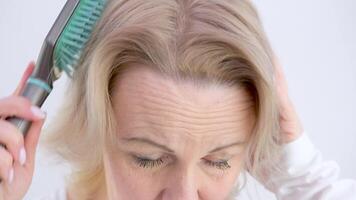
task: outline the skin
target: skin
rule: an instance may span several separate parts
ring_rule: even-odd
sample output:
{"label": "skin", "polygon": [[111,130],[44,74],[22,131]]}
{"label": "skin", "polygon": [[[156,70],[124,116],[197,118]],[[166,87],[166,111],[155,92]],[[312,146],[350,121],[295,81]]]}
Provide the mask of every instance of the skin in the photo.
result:
{"label": "skin", "polygon": [[[199,88],[189,81],[180,82],[171,80],[146,67],[134,66],[116,83],[117,87],[114,92],[113,100],[118,126],[117,139],[117,147],[105,156],[105,170],[109,188],[109,199],[225,199],[229,193],[241,169],[245,154],[245,149],[255,121],[252,97],[243,89],[212,84]],[[147,162],[137,162],[139,158],[147,158]]]}
{"label": "skin", "polygon": [[279,123],[281,128],[280,130],[283,142],[287,144],[294,141],[302,135],[304,131],[304,129],[298,115],[296,110],[288,94],[288,86],[286,78],[284,74],[282,66],[277,57],[275,57],[274,62],[275,70],[275,74],[276,88],[278,99],[278,103],[280,112]]}
{"label": "skin", "polygon": [[[0,147],[0,178],[2,181],[0,184],[0,200],[18,200],[23,199],[31,183],[34,169],[36,149],[38,144],[39,134],[44,123],[45,117],[45,113],[40,113],[36,114],[31,111],[31,104],[27,99],[18,96],[21,92],[28,78],[32,72],[35,66],[33,62],[31,62],[26,69],[17,88],[11,96],[0,99],[0,143],[5,145],[7,148]],[[3,120],[8,116],[16,116],[27,119],[32,121],[32,124],[28,132],[25,140],[20,132],[11,124]],[[23,164],[20,163],[20,149],[24,147],[25,151],[25,159]],[[9,177],[11,169],[13,170],[13,180],[10,182]]]}
{"label": "skin", "polygon": [[[213,156],[208,152],[214,147],[218,147],[233,141],[243,141],[248,136],[247,125],[239,116],[243,116],[241,109],[242,103],[238,104],[241,99],[245,97],[242,91],[235,90],[231,93],[231,88],[214,88],[208,87],[204,89],[195,88],[193,84],[173,84],[159,76],[151,84],[144,87],[155,86],[172,92],[168,94],[162,92],[158,94],[160,100],[164,96],[174,97],[174,106],[183,109],[185,115],[180,115],[169,106],[171,112],[163,112],[165,104],[160,106],[161,110],[151,114],[147,113],[135,119],[132,115],[135,111],[140,112],[147,111],[143,105],[153,106],[152,99],[145,101],[135,98],[131,95],[148,97],[148,92],[142,93],[130,93],[131,97],[122,95],[117,91],[114,102],[117,110],[117,119],[121,126],[118,132],[118,148],[105,152],[105,169],[109,187],[107,193],[107,197],[116,199],[119,195],[129,194],[134,191],[140,191],[130,195],[141,195],[146,194],[143,199],[165,198],[172,199],[218,199],[229,192],[238,173],[241,169],[241,161],[242,157],[240,151],[243,144],[224,149]],[[0,150],[0,200],[22,200],[30,186],[33,175],[36,149],[40,132],[44,122],[45,113],[38,114],[32,113],[30,102],[18,96],[23,88],[34,67],[34,62],[27,67],[16,91],[10,96],[0,99],[0,143],[10,148]],[[276,60],[275,64],[276,70],[275,75],[280,113],[281,134],[285,144],[294,141],[302,134],[303,129],[297,114],[289,97],[287,85],[281,66]],[[228,119],[235,119],[237,124],[229,124],[229,128],[239,130],[233,135],[222,129],[216,130],[216,125],[223,117],[217,119],[211,118],[213,110],[221,110],[225,101],[236,102],[234,109],[228,111],[232,116]],[[155,157],[165,155],[164,163],[155,168],[143,168],[135,164],[129,155],[133,152]],[[25,140],[17,129],[3,119],[8,116],[16,116],[28,119],[33,122]],[[223,170],[208,165],[203,160],[214,160],[228,154],[233,155],[229,162],[230,168]],[[149,136],[151,140],[169,147],[174,152],[167,152],[162,149],[146,143],[126,139],[135,137]],[[20,164],[19,153],[22,146],[26,150],[26,159],[24,163]],[[150,127],[147,132],[139,131],[133,131],[134,126]],[[131,116],[123,117],[125,107],[131,109]],[[126,92],[136,89],[123,84],[118,84],[118,88],[126,86]],[[15,176],[10,184],[9,178],[9,172],[12,168]],[[146,78],[156,75],[145,71]],[[161,123],[154,126],[150,121],[154,120]],[[122,103],[126,102],[131,98],[130,107]],[[129,119],[134,119],[136,123],[131,122],[123,123]],[[115,166],[124,166],[119,171]],[[222,94],[230,94],[230,99]],[[180,127],[174,131],[171,127]],[[182,121],[172,121],[174,118]],[[162,129],[155,130],[161,125]],[[198,116],[205,116],[204,120]],[[167,122],[165,126],[161,122]],[[236,99],[232,98],[235,94]]]}

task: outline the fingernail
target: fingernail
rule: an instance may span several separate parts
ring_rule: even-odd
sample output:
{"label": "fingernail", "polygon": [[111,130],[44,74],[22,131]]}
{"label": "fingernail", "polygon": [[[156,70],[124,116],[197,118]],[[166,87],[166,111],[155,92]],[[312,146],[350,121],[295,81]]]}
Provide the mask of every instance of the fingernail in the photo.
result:
{"label": "fingernail", "polygon": [[26,152],[24,147],[23,146],[20,150],[19,159],[20,164],[23,165],[26,163]]}
{"label": "fingernail", "polygon": [[8,181],[10,185],[13,181],[14,177],[14,170],[12,167],[11,170],[10,169],[8,180]]}
{"label": "fingernail", "polygon": [[39,108],[35,106],[31,106],[31,110],[34,115],[42,119],[45,118],[45,113],[39,109]]}

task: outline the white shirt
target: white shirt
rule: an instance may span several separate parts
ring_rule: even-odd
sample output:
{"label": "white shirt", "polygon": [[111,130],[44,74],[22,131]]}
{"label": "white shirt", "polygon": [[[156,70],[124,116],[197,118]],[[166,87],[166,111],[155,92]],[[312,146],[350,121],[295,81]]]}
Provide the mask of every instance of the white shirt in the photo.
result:
{"label": "white shirt", "polygon": [[[283,156],[280,164],[283,168],[283,174],[278,175],[272,174],[268,183],[262,183],[266,188],[275,194],[277,199],[282,200],[356,200],[356,181],[347,179],[339,180],[339,167],[337,163],[333,161],[324,161],[320,152],[314,147],[306,133],[304,133],[300,138],[288,144],[286,144],[283,150]],[[59,189],[57,192],[47,197],[41,199],[43,200],[66,200],[66,193],[65,189]],[[243,189],[236,199],[241,200],[256,200],[250,198],[246,191]]]}

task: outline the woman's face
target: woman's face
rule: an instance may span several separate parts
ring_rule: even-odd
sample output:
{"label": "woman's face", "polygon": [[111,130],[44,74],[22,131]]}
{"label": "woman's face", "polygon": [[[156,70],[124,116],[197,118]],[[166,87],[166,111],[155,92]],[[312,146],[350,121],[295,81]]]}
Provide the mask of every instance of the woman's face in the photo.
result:
{"label": "woman's face", "polygon": [[251,97],[242,89],[210,84],[200,88],[189,81],[178,82],[164,76],[150,69],[137,65],[126,72],[117,82],[113,94],[113,102],[118,126],[117,139],[117,146],[106,153],[104,161],[109,199],[143,199],[147,200],[162,199],[183,199],[187,200],[200,199],[225,199],[230,193],[241,170],[244,160],[245,149],[254,124],[253,102]]}

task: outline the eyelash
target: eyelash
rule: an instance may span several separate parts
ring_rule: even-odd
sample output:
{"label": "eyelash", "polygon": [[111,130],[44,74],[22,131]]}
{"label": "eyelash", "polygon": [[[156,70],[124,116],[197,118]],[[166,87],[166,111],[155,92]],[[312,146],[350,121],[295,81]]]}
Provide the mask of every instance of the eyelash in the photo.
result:
{"label": "eyelash", "polygon": [[204,158],[204,162],[209,166],[211,166],[221,170],[226,170],[230,168],[231,168],[231,167],[228,162],[227,160],[214,161],[206,160]]}
{"label": "eyelash", "polygon": [[[162,158],[157,159],[153,160],[151,159],[134,156],[136,164],[141,167],[144,168],[152,168],[160,166],[164,162]],[[220,170],[226,170],[230,168],[231,168],[227,160],[215,161],[205,160],[204,158],[204,162],[209,166],[214,167]]]}
{"label": "eyelash", "polygon": [[139,157],[135,156],[135,161],[137,165],[143,168],[152,168],[160,166],[164,162],[162,158],[156,159],[154,160],[146,158]]}

